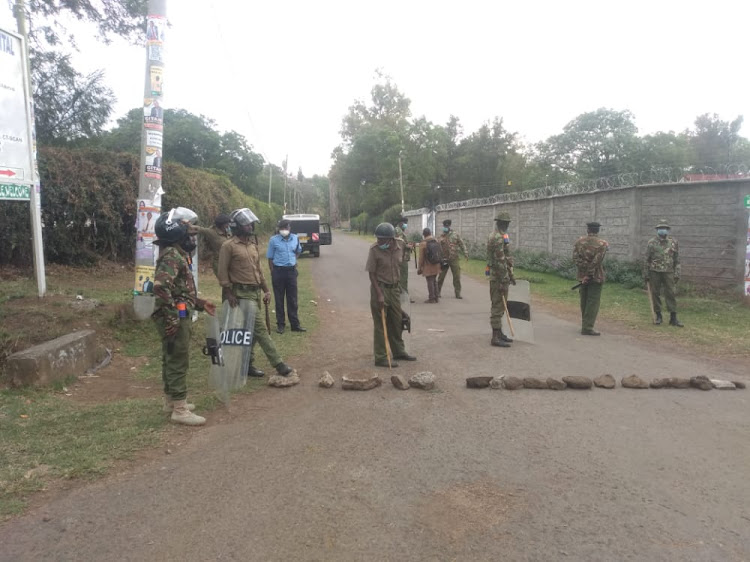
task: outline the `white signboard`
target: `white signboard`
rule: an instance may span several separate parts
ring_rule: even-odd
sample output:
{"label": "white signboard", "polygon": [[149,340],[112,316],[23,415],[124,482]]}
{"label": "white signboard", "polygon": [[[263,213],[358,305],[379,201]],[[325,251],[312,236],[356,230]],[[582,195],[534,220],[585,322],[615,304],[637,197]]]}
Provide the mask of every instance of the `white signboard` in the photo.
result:
{"label": "white signboard", "polygon": [[[33,180],[32,174],[31,147],[32,138],[29,129],[29,107],[26,102],[24,84],[25,68],[23,56],[24,49],[21,36],[0,29],[0,117],[0,183],[6,184],[13,183],[31,185]],[[0,191],[0,199],[13,198],[18,197],[5,197],[11,190]]]}

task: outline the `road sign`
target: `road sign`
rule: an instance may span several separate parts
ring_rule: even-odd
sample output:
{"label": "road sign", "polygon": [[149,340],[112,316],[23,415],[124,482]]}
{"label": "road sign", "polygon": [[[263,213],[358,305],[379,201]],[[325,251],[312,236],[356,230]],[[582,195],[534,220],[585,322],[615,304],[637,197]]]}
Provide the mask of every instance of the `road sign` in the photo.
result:
{"label": "road sign", "polygon": [[2,118],[0,122],[0,181],[32,184],[31,144],[32,140],[29,128],[29,108],[26,102],[24,79],[25,64],[24,57],[24,46],[21,36],[0,29],[0,114]]}
{"label": "road sign", "polygon": [[17,184],[4,184],[0,183],[0,200],[30,200],[31,193],[31,189],[29,185]]}
{"label": "road sign", "polygon": [[744,199],[744,207],[750,209],[750,195],[746,195]]}

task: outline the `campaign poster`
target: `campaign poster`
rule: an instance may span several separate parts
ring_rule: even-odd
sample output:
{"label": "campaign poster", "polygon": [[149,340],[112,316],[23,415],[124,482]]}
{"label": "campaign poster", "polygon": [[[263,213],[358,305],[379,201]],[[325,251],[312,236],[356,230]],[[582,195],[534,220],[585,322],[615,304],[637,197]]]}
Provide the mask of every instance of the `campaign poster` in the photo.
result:
{"label": "campaign poster", "polygon": [[147,19],[147,30],[146,37],[148,45],[164,43],[165,35],[167,24],[166,18],[159,16],[149,15]]}
{"label": "campaign poster", "polygon": [[750,298],[750,213],[748,216],[748,223],[746,245],[745,277],[745,296]]}
{"label": "campaign poster", "polygon": [[162,148],[163,135],[162,131],[158,130],[146,130],[146,146],[152,148],[156,150],[161,150]]}
{"label": "campaign poster", "polygon": [[144,103],[144,124],[147,129],[162,130],[163,128],[163,109],[159,99],[151,98],[145,98]]}
{"label": "campaign poster", "polygon": [[155,267],[151,266],[147,266],[137,265],[135,269],[135,280],[134,293],[142,295],[153,294],[153,283],[155,271]]}
{"label": "campaign poster", "polygon": [[157,66],[152,65],[149,69],[150,77],[150,83],[151,95],[156,96],[162,96],[163,90],[163,67]]}
{"label": "campaign poster", "polygon": [[162,153],[160,149],[147,146],[146,151],[145,167],[144,172],[145,176],[154,179],[161,179],[162,175]]}

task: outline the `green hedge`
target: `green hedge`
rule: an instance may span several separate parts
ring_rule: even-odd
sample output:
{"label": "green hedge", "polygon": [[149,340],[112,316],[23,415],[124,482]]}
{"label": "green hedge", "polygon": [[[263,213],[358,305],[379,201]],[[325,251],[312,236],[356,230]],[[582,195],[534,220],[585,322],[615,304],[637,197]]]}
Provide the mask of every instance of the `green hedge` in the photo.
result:
{"label": "green hedge", "polygon": [[[42,148],[38,154],[42,191],[41,201],[45,260],[52,263],[71,264],[92,264],[102,260],[132,261],[135,245],[136,199],[138,194],[139,160],[135,155],[92,149]],[[166,161],[163,182],[163,209],[179,206],[189,207],[199,214],[201,225],[210,226],[217,214],[241,207],[250,207],[261,220],[259,234],[271,234],[283,211],[278,205],[269,206],[244,194],[224,176],[193,169]],[[32,261],[29,202],[0,201],[0,264],[29,265]]]}

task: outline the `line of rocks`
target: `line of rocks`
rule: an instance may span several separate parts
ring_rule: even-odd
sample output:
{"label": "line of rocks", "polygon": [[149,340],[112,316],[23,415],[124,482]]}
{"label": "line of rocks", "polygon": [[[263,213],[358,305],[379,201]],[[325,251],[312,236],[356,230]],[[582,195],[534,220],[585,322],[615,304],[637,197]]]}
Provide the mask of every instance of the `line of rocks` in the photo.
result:
{"label": "line of rocks", "polygon": [[[560,379],[551,377],[544,379],[532,377],[498,376],[475,376],[466,378],[466,388],[485,388],[515,390],[523,388],[530,389],[540,389],[563,390],[567,388],[586,390],[595,387],[606,389],[613,389],[617,386],[615,378],[609,374],[605,374],[592,379],[584,376],[565,376]],[[710,379],[705,376],[696,376],[688,379],[676,377],[654,379],[649,382],[634,374],[622,378],[620,383],[623,388],[640,389],[648,389],[673,388],[677,389],[694,388],[705,390],[719,389],[723,390],[746,389],[746,383],[739,381],[730,381],[718,379]]]}
{"label": "line of rocks", "polygon": [[[423,390],[432,390],[435,388],[436,378],[432,372],[424,371],[411,376],[407,379],[401,375],[392,375],[390,380],[393,386],[400,390],[407,390],[411,388],[415,388]],[[344,390],[370,390],[378,387],[382,385],[382,381],[379,376],[375,376],[364,379],[351,378],[343,376],[341,380],[341,388]],[[319,379],[318,386],[325,388],[332,388],[335,384],[335,380],[327,371]]]}

